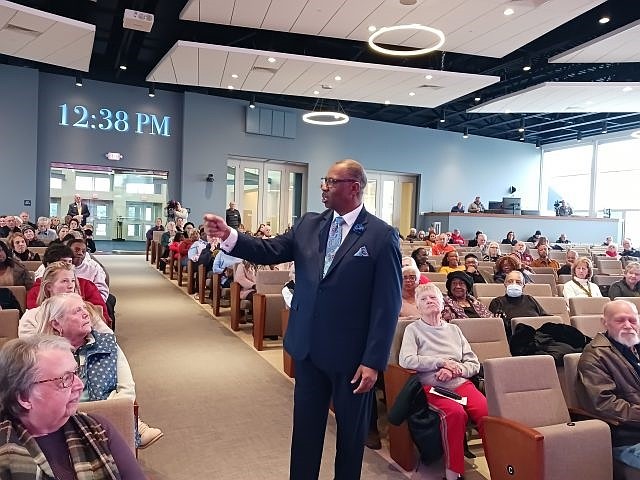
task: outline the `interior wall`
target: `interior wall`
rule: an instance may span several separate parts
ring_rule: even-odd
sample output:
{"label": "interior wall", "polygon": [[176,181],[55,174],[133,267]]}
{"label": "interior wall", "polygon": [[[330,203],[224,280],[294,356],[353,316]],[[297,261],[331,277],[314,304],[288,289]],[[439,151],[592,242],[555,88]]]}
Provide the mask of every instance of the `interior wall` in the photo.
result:
{"label": "interior wall", "polygon": [[[195,206],[199,215],[207,211],[224,212],[226,165],[228,156],[252,157],[304,163],[308,164],[308,210],[323,210],[318,182],[333,162],[346,158],[353,158],[361,162],[367,169],[416,174],[421,175],[418,197],[418,211],[448,211],[459,200],[467,205],[479,194],[486,202],[490,199],[502,200],[511,184],[516,187],[524,209],[538,209],[540,170],[540,152],[532,145],[474,136],[464,139],[457,133],[352,118],[348,124],[337,127],[322,127],[309,125],[298,119],[296,139],[291,139],[249,134],[245,132],[245,110],[247,102],[186,92],[184,112],[183,172],[182,195],[185,204]],[[208,183],[204,181],[208,173],[214,173],[215,182]]]}
{"label": "interior wall", "polygon": [[[22,210],[28,211],[32,220],[36,217],[36,192],[35,183],[38,146],[35,140],[38,130],[38,70],[0,65],[0,84],[2,88],[0,99],[0,214],[19,214]],[[31,202],[31,206],[24,206],[25,201]]]}

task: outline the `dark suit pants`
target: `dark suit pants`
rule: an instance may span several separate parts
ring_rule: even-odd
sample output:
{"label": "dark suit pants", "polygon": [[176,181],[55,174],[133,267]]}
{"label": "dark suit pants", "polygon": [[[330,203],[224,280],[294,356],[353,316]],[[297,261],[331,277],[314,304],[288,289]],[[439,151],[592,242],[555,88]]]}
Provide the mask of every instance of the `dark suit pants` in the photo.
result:
{"label": "dark suit pants", "polygon": [[352,394],[356,386],[350,383],[355,371],[348,374],[322,371],[309,358],[295,362],[296,376],[294,395],[294,424],[291,449],[290,480],[310,480],[317,479],[319,474],[329,406],[332,398],[337,424],[337,437],[334,480],[356,480],[360,479],[364,445],[369,429],[373,390],[365,394]]}

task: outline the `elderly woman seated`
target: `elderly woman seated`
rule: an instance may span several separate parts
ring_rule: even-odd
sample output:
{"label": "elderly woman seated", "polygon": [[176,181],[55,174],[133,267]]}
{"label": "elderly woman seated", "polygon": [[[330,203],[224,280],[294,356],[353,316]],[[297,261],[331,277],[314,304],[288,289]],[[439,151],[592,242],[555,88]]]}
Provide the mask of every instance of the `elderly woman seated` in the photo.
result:
{"label": "elderly woman seated", "polygon": [[415,265],[410,264],[402,267],[402,274],[403,278],[402,285],[402,302],[399,317],[418,317],[419,313],[416,307],[415,300],[415,292],[416,288],[420,283],[421,274]]}
{"label": "elderly woman seated", "polygon": [[0,241],[0,286],[24,285],[27,290],[30,289],[33,284],[33,278],[30,272],[28,272],[21,262],[14,257],[11,250],[9,248],[4,242]]}
{"label": "elderly woman seated", "polygon": [[640,297],[640,262],[634,261],[635,262],[630,262],[625,266],[624,273],[624,277],[620,280],[612,284],[609,289],[609,296],[612,301],[617,297]]}
{"label": "elderly woman seated", "polygon": [[[80,380],[85,384],[80,397],[80,401],[91,401],[122,397],[135,400],[135,385],[128,362],[119,346],[113,333],[99,332],[100,318],[84,301],[80,296],[74,293],[61,293],[44,301],[37,316],[38,324],[38,333],[58,335],[65,338],[71,343],[72,351],[78,363]],[[150,427],[138,418],[136,443],[139,448],[146,448],[164,436],[160,429]]]}
{"label": "elderly woman seated", "polygon": [[471,295],[472,288],[474,283],[472,278],[467,273],[460,271],[456,271],[448,274],[446,284],[448,295],[444,297],[444,308],[442,312],[442,318],[447,321],[456,318],[485,318],[493,316],[486,306]]}
{"label": "elderly woman seated", "polygon": [[9,247],[12,248],[14,257],[22,261],[40,261],[40,255],[29,250],[28,248],[27,241],[23,233],[15,232],[8,238]]}
{"label": "elderly woman seated", "polygon": [[77,374],[77,366],[69,341],[65,338],[48,335],[36,335],[25,339],[10,340],[0,351],[0,477],[10,479],[114,479],[118,478],[136,480],[146,478],[126,442],[113,425],[106,418],[76,412],[84,386]]}
{"label": "elderly woman seated", "polygon": [[564,284],[563,295],[567,300],[574,297],[602,297],[602,295],[598,285],[590,281],[593,274],[593,265],[591,260],[586,257],[579,257],[572,266],[572,279]]}
{"label": "elderly woman seated", "polygon": [[440,273],[449,273],[455,271],[464,271],[465,267],[464,265],[460,265],[459,256],[456,250],[450,251],[445,254],[442,260],[442,264],[439,270]]}
{"label": "elderly woman seated", "polygon": [[[480,365],[478,359],[458,327],[443,320],[441,314],[444,304],[442,293],[433,283],[416,287],[416,305],[420,315],[420,319],[406,327],[399,356],[399,366],[417,371],[429,404],[429,408],[437,412],[441,419],[441,435],[445,454],[446,480],[459,479],[464,473],[464,458],[463,447],[468,416],[476,423],[482,437],[483,433],[483,417],[487,416],[487,403],[485,398],[468,379],[479,373]],[[465,406],[453,399],[434,393],[433,387],[443,387],[458,394],[468,400]]]}
{"label": "elderly woman seated", "polygon": [[483,256],[483,261],[489,261],[496,262],[502,255],[499,244],[493,241],[489,243],[486,253]]}
{"label": "elderly woman seated", "polygon": [[523,275],[525,283],[531,283],[531,278],[529,273],[524,271],[522,265],[518,260],[516,256],[512,255],[508,255],[499,258],[495,266],[494,283],[503,283],[508,273],[515,270],[520,271]]}

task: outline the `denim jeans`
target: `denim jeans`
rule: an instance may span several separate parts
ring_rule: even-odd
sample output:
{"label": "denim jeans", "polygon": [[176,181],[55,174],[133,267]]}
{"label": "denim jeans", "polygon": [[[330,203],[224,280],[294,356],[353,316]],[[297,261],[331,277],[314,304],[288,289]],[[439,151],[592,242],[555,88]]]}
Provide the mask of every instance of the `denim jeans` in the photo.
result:
{"label": "denim jeans", "polygon": [[618,460],[625,464],[637,469],[640,469],[640,444],[636,444],[634,445],[615,447],[613,449],[613,457]]}

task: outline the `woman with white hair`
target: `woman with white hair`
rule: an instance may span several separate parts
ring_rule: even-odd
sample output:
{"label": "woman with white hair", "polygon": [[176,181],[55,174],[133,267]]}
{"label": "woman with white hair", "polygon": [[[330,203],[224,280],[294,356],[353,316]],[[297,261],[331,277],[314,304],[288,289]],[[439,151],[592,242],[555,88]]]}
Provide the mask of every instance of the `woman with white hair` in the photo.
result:
{"label": "woman with white hair", "polygon": [[[406,327],[399,356],[399,366],[417,371],[431,409],[438,413],[441,419],[441,435],[445,454],[446,480],[460,479],[464,472],[464,443],[467,421],[469,417],[475,422],[482,437],[484,432],[483,417],[488,415],[486,398],[468,379],[479,373],[480,363],[458,326],[443,321],[441,313],[444,305],[443,295],[433,283],[416,287],[416,306],[421,318]],[[441,386],[468,400],[465,406],[450,397],[437,393]]]}
{"label": "woman with white hair", "polygon": [[[412,258],[408,257],[412,262],[407,261],[408,265],[402,267],[402,274],[403,278],[402,285],[402,303],[399,317],[418,317],[419,313],[415,304],[415,291],[419,283],[421,276],[420,272],[413,262]],[[405,262],[403,258],[403,266]]]}

